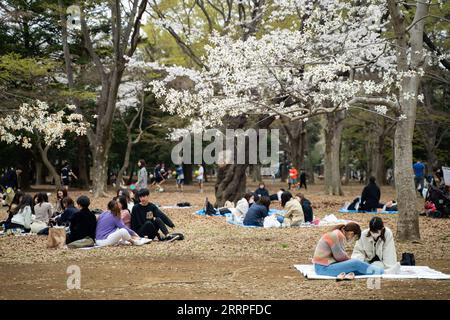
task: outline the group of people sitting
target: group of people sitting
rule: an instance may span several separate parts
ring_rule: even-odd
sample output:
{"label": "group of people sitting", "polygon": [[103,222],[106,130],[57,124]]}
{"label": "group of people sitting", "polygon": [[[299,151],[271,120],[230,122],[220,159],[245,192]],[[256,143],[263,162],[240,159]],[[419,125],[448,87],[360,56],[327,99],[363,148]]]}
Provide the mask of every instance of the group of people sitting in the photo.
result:
{"label": "group of people sitting", "polygon": [[[359,225],[354,222],[350,222],[344,225],[338,225],[321,237],[315,249],[313,260],[315,271],[317,275],[333,276],[340,280],[350,280],[354,279],[355,275],[371,275],[394,274],[398,273],[400,269],[400,265],[397,261],[394,239],[392,231],[387,227],[385,227],[381,217],[373,217],[369,223],[369,228],[362,231]],[[348,256],[345,249],[346,243],[354,239],[356,240],[352,255]]]}
{"label": "group of people sitting", "polygon": [[157,206],[149,201],[149,190],[144,188],[138,191],[134,200],[127,190],[119,190],[116,197],[108,202],[106,210],[95,213],[89,209],[90,203],[89,197],[82,195],[76,199],[76,205],[65,189],[58,190],[56,203],[54,207],[48,200],[48,194],[39,192],[33,199],[28,193],[17,192],[7,211],[9,217],[1,223],[5,230],[16,229],[26,233],[48,234],[48,228],[55,225],[64,226],[67,230],[66,243],[68,244],[89,238],[100,246],[115,245],[127,241],[132,244],[139,245],[145,243],[142,238],[152,239],[157,238],[162,241],[172,239],[169,234],[168,228],[174,229],[175,225],[168,216],[161,211]]}
{"label": "group of people sitting", "polygon": [[246,226],[257,226],[262,227],[264,224],[264,219],[269,216],[269,209],[272,201],[279,201],[285,213],[276,213],[276,217],[282,226],[287,227],[299,226],[305,222],[312,222],[313,218],[313,213],[311,203],[303,194],[299,193],[294,197],[291,192],[281,189],[277,194],[270,196],[263,183],[262,182],[254,193],[250,192],[246,193],[236,204],[236,206],[230,209],[232,214],[231,219],[236,222],[242,223]]}

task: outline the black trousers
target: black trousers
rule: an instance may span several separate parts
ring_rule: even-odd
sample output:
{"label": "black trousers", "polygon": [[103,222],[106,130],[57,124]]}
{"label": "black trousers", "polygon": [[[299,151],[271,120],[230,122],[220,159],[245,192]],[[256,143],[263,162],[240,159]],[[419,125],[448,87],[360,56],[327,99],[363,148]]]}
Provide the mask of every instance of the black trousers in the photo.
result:
{"label": "black trousers", "polygon": [[299,188],[302,188],[303,185],[306,190],[307,188],[306,181],[300,181],[300,185]]}
{"label": "black trousers", "polygon": [[154,218],[150,220],[147,220],[137,231],[138,235],[141,237],[147,236],[150,239],[152,239],[159,235],[158,233],[159,229],[165,236],[169,233],[167,228],[164,222],[159,218]]}

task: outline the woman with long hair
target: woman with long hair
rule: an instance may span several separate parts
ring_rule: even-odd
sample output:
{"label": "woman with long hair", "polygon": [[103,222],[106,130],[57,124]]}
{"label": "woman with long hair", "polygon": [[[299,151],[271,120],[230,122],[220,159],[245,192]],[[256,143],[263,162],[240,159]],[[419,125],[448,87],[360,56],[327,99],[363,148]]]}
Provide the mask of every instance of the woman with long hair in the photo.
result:
{"label": "woman with long hair", "polygon": [[33,199],[30,194],[25,194],[21,197],[21,201],[17,207],[17,212],[12,216],[10,220],[5,222],[5,230],[12,229],[16,228],[21,229],[25,232],[29,232],[32,221],[33,209]]}
{"label": "woman with long hair", "polygon": [[357,259],[384,269],[395,267],[397,263],[397,258],[393,234],[391,230],[384,226],[383,220],[379,217],[373,217],[369,223],[369,228],[362,231],[360,239],[356,243],[351,258],[353,259]]}
{"label": "woman with long hair", "polygon": [[140,244],[140,237],[132,230],[125,225],[121,219],[121,212],[120,208],[118,204],[115,200],[111,200],[107,206],[108,210],[104,212],[98,217],[96,231],[96,241],[97,245],[101,246],[105,246],[116,245],[122,242],[128,241],[136,245]]}
{"label": "woman with long hair", "polygon": [[337,280],[353,280],[356,275],[380,275],[384,273],[397,273],[400,266],[390,269],[384,270],[378,267],[356,259],[351,259],[347,254],[345,248],[346,243],[355,238],[358,239],[361,237],[361,228],[356,222],[350,222],[346,224],[341,224],[336,226],[322,236],[317,245],[314,254],[313,261],[316,274],[321,275],[337,277]]}

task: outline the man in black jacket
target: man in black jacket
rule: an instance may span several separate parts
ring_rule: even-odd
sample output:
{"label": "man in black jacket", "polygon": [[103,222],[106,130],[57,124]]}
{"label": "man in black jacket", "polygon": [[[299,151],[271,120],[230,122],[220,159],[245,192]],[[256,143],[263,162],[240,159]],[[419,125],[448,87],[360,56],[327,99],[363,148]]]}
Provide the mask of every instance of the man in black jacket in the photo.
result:
{"label": "man in black jacket", "polygon": [[369,183],[363,190],[361,198],[361,203],[359,207],[359,210],[370,212],[376,212],[378,208],[382,208],[384,204],[380,204],[380,197],[381,195],[379,187],[376,185],[374,176],[369,178]]}
{"label": "man in black jacket", "polygon": [[91,239],[95,240],[96,230],[97,221],[95,215],[89,210],[90,200],[87,196],[81,195],[77,200],[77,204],[80,209],[79,211],[74,213],[71,220],[70,225],[70,232],[67,237],[66,243],[71,243],[71,242],[83,239],[86,237],[90,237]]}
{"label": "man in black jacket", "polygon": [[[169,233],[167,226],[173,229],[175,226],[168,216],[163,213],[157,206],[149,202],[149,190],[144,188],[138,191],[138,196],[140,203],[135,205],[132,210],[131,217],[131,229],[137,233],[141,237],[147,236],[150,240],[157,236],[159,240],[164,240]],[[159,235],[159,229],[164,234],[163,238]]]}

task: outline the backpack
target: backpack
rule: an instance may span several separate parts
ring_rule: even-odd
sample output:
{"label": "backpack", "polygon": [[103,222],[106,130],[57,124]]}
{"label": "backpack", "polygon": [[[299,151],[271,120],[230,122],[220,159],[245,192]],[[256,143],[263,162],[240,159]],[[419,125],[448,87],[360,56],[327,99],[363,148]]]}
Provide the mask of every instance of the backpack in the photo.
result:
{"label": "backpack", "polygon": [[216,209],[213,206],[206,198],[205,209],[205,214],[208,215],[216,215],[217,213]]}
{"label": "backpack", "polygon": [[400,263],[401,265],[410,266],[415,266],[415,258],[413,253],[402,253],[402,258]]}
{"label": "backpack", "polygon": [[181,202],[176,204],[178,205],[176,206],[181,207],[191,207],[192,205],[188,202]]}

